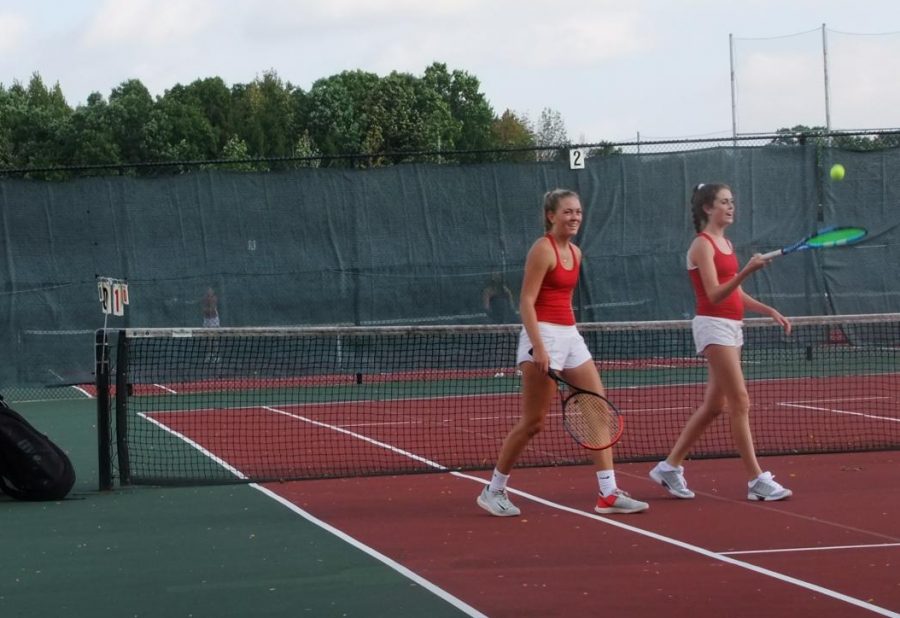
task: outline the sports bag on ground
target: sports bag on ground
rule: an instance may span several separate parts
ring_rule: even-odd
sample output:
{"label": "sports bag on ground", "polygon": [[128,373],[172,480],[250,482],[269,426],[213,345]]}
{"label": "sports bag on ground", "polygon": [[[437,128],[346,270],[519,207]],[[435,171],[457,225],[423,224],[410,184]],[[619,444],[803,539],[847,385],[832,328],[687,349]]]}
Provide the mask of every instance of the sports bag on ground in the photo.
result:
{"label": "sports bag on ground", "polygon": [[75,473],[69,457],[54,443],[30,424],[25,418],[10,408],[0,395],[0,490],[16,499],[34,501],[63,499],[73,487],[75,480]]}

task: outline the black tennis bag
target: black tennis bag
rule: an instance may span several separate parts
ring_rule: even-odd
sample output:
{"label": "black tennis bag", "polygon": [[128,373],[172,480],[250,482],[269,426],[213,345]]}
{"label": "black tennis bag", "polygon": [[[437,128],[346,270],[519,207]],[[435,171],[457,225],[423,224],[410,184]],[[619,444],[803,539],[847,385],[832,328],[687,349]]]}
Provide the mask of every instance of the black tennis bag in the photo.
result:
{"label": "black tennis bag", "polygon": [[75,472],[69,457],[45,435],[41,433],[19,414],[10,408],[0,395],[0,490],[16,499],[32,501],[61,500],[69,493],[75,483]]}

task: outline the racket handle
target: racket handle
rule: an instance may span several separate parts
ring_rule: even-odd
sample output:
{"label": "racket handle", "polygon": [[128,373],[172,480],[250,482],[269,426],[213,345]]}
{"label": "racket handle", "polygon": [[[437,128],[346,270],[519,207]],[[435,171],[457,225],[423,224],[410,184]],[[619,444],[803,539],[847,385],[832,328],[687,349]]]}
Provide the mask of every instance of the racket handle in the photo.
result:
{"label": "racket handle", "polygon": [[776,250],[765,253],[760,256],[765,259],[770,259],[776,257],[777,257],[783,254],[783,250],[781,249]]}

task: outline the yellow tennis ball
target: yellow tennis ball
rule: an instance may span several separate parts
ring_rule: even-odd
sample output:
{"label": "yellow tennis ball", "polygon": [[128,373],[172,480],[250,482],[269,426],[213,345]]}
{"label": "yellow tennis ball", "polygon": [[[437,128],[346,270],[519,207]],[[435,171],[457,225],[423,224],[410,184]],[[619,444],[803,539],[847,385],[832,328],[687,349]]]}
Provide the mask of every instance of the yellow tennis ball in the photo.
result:
{"label": "yellow tennis ball", "polygon": [[835,164],[831,167],[830,174],[831,179],[835,181],[839,181],[843,179],[845,175],[845,169],[843,165],[839,164]]}

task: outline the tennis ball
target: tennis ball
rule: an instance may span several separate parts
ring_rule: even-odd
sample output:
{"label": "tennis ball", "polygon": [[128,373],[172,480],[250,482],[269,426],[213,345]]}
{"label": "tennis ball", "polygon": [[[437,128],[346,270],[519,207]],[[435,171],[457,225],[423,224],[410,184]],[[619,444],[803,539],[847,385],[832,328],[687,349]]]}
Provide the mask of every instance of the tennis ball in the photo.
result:
{"label": "tennis ball", "polygon": [[830,174],[831,179],[835,181],[839,181],[843,179],[845,175],[845,169],[843,165],[839,164],[835,164],[831,167]]}

